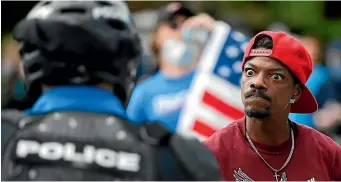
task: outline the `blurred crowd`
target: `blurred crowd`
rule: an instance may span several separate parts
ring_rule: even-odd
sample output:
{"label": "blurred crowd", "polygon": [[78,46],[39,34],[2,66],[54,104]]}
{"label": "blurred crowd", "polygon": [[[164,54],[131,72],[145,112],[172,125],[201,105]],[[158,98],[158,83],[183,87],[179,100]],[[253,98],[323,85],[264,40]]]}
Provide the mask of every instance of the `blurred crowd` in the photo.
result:
{"label": "blurred crowd", "polygon": [[[127,109],[127,113],[129,117],[137,122],[141,122],[144,120],[158,120],[174,130],[183,104],[192,80],[203,46],[199,47],[184,43],[180,40],[185,37],[184,32],[181,28],[186,19],[196,14],[190,8],[180,5],[182,7],[162,7],[159,9],[149,9],[135,12],[133,19],[140,34],[142,40],[145,53],[138,73],[139,77],[137,86],[132,94],[132,98]],[[318,102],[319,110],[313,114],[291,114],[289,119],[316,129],[328,135],[341,145],[341,39],[336,39],[324,44],[318,37],[312,34],[308,34],[293,32],[286,24],[279,22],[274,22],[268,26],[267,30],[283,31],[292,34],[300,40],[309,52],[313,62],[314,71],[307,83],[308,88],[312,91]],[[2,81],[1,96],[1,103],[2,109],[7,108],[13,108],[24,110],[30,107],[34,101],[26,96],[24,83],[21,81],[22,75],[19,68],[20,60],[18,52],[20,45],[9,36],[2,38],[1,77]],[[253,36],[255,32],[251,26],[237,16],[230,16],[224,21],[247,37]],[[200,44],[205,44],[208,32],[204,28],[194,33],[191,31],[191,35],[198,35],[197,40],[203,40]],[[157,112],[151,109],[155,104],[159,106]],[[209,21],[210,16],[203,15],[203,19]],[[161,98],[162,102],[154,102],[155,98]],[[162,115],[162,113],[172,113],[168,115]],[[170,107],[161,107],[165,105]]]}

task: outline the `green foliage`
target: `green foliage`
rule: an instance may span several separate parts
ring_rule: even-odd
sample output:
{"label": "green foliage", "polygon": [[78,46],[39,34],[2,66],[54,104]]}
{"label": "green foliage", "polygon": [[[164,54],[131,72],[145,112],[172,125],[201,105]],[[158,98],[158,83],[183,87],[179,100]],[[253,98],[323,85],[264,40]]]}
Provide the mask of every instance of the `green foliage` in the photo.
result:
{"label": "green foliage", "polygon": [[8,34],[4,34],[1,38],[1,46],[3,46],[10,41],[14,40],[13,39],[12,34],[10,33],[6,33]]}
{"label": "green foliage", "polygon": [[288,24],[293,28],[297,28],[301,29],[306,33],[312,33],[317,35],[325,41],[328,41],[332,39],[340,37],[341,27],[341,19],[337,20],[328,20],[323,17],[323,11],[324,5],[322,1],[305,1],[301,2],[293,1],[280,2],[272,1],[274,2],[269,2],[269,6],[280,20]]}
{"label": "green foliage", "polygon": [[341,26],[341,19],[337,20],[327,20],[323,15],[324,5],[324,1],[255,1],[244,1],[240,2],[234,1],[221,1],[217,2],[209,2],[202,7],[215,7],[221,17],[223,17],[227,14],[234,14],[241,17],[253,27],[258,30],[264,29],[271,23],[277,21],[283,22],[293,29],[300,30],[306,34],[313,34],[319,37],[324,42],[337,38],[340,38]]}

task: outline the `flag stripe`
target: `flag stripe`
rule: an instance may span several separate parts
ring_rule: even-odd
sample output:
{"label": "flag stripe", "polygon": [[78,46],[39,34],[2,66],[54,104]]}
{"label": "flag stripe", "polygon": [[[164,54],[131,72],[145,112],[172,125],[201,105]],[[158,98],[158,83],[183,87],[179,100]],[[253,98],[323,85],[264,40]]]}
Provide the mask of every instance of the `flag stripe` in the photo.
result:
{"label": "flag stripe", "polygon": [[[209,90],[212,95],[216,95],[219,98],[226,103],[227,103],[242,111],[244,107],[242,103],[242,100],[240,96],[241,94],[241,88],[228,82],[228,81],[214,75],[215,74],[210,74],[204,79],[208,79],[206,89]],[[201,81],[207,81],[202,79]],[[205,84],[205,83],[206,82],[202,83]]]}
{"label": "flag stripe", "polygon": [[200,104],[200,106],[196,108],[196,111],[195,118],[197,117],[204,121],[208,124],[213,128],[218,129],[223,128],[232,122],[236,120],[229,117],[226,117],[225,115],[220,112],[219,112],[214,108],[213,107],[203,103],[204,104]]}
{"label": "flag stripe", "polygon": [[205,91],[203,98],[203,102],[208,105],[209,105],[226,116],[233,119],[238,119],[243,117],[243,112],[230,105],[223,102],[223,101],[207,91]]}
{"label": "flag stripe", "polygon": [[216,132],[216,130],[211,127],[203,122],[199,119],[197,119],[194,124],[193,127],[193,131],[194,131],[203,136],[208,137],[212,135],[212,134]]}

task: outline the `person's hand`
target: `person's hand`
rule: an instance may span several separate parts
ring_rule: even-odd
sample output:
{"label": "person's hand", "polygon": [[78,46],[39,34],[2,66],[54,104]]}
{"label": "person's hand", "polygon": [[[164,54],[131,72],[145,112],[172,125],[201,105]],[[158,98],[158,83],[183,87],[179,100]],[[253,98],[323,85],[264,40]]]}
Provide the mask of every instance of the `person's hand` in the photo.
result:
{"label": "person's hand", "polygon": [[203,13],[202,13],[195,16],[189,18],[183,23],[182,28],[182,29],[195,28],[206,28],[210,30],[214,29],[215,25],[215,21],[216,22],[212,17],[207,14]]}
{"label": "person's hand", "polygon": [[341,122],[341,104],[336,102],[328,102],[323,109],[319,110],[315,115],[316,120],[315,124],[318,128],[323,129],[327,129],[334,126],[335,125],[339,122]]}

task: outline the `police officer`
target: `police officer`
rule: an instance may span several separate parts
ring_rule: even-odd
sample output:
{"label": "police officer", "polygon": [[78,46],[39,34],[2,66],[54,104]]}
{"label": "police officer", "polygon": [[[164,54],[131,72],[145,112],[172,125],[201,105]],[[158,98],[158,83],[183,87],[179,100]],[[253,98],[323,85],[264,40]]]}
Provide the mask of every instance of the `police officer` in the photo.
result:
{"label": "police officer", "polygon": [[23,71],[29,91],[31,97],[38,97],[33,107],[22,113],[15,111],[2,111],[2,123],[10,123],[16,128],[11,138],[7,141],[3,154],[3,161],[2,180],[28,181],[59,180],[68,181],[99,180],[221,180],[220,173],[214,156],[195,139],[186,139],[180,136],[169,132],[158,124],[150,124],[138,127],[129,123],[125,118],[125,106],[135,82],[136,72],[141,53],[141,45],[131,20],[129,10],[124,2],[116,1],[41,1],[29,13],[26,18],[18,23],[13,32],[14,38],[21,43],[20,52]]}

